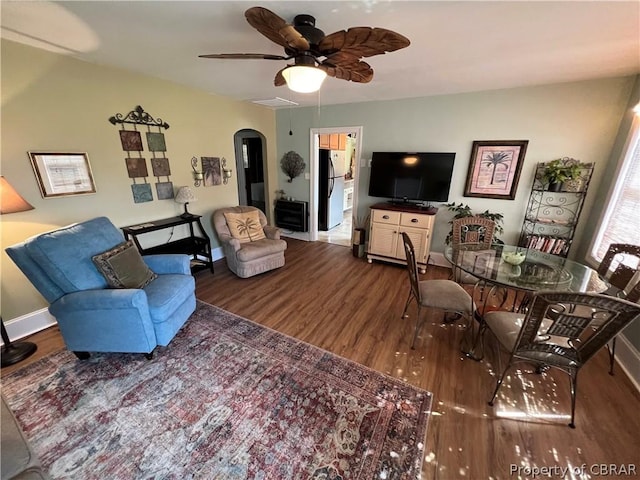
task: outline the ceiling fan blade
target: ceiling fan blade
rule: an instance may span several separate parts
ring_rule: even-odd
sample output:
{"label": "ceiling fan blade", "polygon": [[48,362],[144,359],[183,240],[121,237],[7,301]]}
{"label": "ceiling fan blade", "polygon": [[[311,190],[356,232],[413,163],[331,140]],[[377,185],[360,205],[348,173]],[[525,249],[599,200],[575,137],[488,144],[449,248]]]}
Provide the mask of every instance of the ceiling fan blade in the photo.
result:
{"label": "ceiling fan blade", "polygon": [[319,44],[319,51],[328,57],[338,52],[355,56],[358,58],[368,57],[398,50],[406,47],[410,45],[410,41],[404,36],[390,30],[381,28],[361,27],[354,27],[344,31],[339,31],[326,36]]}
{"label": "ceiling fan blade", "polygon": [[245,16],[249,24],[272,41],[286,48],[291,48],[304,51],[310,48],[308,41],[291,25],[274,13],[267,9],[262,7],[252,7],[245,12]]}
{"label": "ceiling fan blade", "polygon": [[299,51],[305,51],[310,49],[310,45],[308,41],[302,36],[294,26],[290,25],[285,25],[279,32],[283,37],[289,46]]}
{"label": "ceiling fan blade", "polygon": [[278,55],[266,54],[242,53],[228,53],[226,54],[217,54],[199,55],[200,58],[225,59],[256,59],[279,60],[287,60],[292,57],[287,57]]}
{"label": "ceiling fan blade", "polygon": [[286,67],[284,67],[284,68],[278,71],[274,79],[274,86],[278,87],[286,84],[286,81],[282,74],[282,73]]}
{"label": "ceiling fan blade", "polygon": [[338,65],[334,65],[327,63],[320,64],[318,67],[325,71],[330,76],[340,79],[361,83],[367,83],[372,80],[374,72],[370,65],[362,61],[356,61],[350,64]]}

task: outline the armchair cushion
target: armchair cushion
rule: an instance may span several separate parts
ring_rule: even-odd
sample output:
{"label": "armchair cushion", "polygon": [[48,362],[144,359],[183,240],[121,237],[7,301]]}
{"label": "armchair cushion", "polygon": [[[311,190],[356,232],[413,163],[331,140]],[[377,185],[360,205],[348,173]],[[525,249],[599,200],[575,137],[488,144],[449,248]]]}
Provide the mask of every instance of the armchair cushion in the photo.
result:
{"label": "armchair cushion", "polygon": [[128,288],[139,289],[144,287],[154,280],[157,276],[144,262],[138,250],[131,240],[119,244],[112,248],[98,255],[92,257],[93,262],[105,278],[109,286],[113,288]]}
{"label": "armchair cushion", "polygon": [[277,240],[263,239],[243,244],[241,249],[237,251],[237,259],[240,261],[245,262],[270,255],[284,252],[286,248],[286,243],[281,240]]}
{"label": "armchair cushion", "polygon": [[259,214],[257,210],[248,211],[240,213],[224,212],[224,216],[228,227],[232,237],[238,239],[240,243],[246,243],[260,240],[265,238],[263,227],[261,224]]}

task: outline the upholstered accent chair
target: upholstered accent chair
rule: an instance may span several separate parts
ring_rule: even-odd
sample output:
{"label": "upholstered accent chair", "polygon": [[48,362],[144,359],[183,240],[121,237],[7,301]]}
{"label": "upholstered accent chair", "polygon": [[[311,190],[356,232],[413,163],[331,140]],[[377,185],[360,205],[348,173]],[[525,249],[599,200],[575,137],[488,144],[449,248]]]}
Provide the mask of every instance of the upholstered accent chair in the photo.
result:
{"label": "upholstered accent chair", "polygon": [[262,211],[252,206],[237,206],[218,209],[213,214],[213,225],[222,246],[229,269],[239,277],[246,278],[284,266],[285,262],[284,253],[288,244],[280,238],[280,230],[276,227],[268,226],[266,217]]}
{"label": "upholstered accent chair", "polygon": [[405,251],[407,267],[410,283],[410,289],[403,313],[401,318],[407,318],[408,308],[412,300],[416,301],[417,309],[416,323],[411,348],[415,348],[415,344],[424,321],[421,315],[422,307],[434,308],[449,312],[456,313],[467,320],[469,329],[473,327],[471,321],[475,307],[471,297],[460,285],[453,281],[445,279],[419,281],[418,270],[414,247],[408,234],[402,231],[402,237]]}
{"label": "upholstered accent chair", "polygon": [[[35,236],[21,243],[7,248],[8,255],[49,303],[49,311],[56,319],[66,346],[80,358],[87,358],[90,352],[110,352],[145,353],[150,359],[157,344],[166,347],[195,309],[195,281],[190,272],[189,256],[180,254],[140,256],[131,242],[125,242],[122,233],[104,216]],[[99,263],[108,264],[109,273],[99,270]],[[134,264],[141,271],[141,275],[131,271]],[[128,283],[133,282],[142,285],[138,289]]]}

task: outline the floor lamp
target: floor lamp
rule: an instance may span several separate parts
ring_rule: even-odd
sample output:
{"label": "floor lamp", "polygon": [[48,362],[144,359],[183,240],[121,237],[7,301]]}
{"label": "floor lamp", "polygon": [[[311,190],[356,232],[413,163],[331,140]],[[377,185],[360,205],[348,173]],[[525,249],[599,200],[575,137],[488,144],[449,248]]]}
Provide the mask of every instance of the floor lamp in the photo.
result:
{"label": "floor lamp", "polygon": [[[37,344],[30,342],[11,342],[8,336],[4,323],[0,316],[1,334],[4,344],[1,349],[1,366],[3,367],[15,364],[31,356],[37,349]],[[30,210],[35,208],[22,198],[3,176],[0,176],[0,215],[20,212]]]}

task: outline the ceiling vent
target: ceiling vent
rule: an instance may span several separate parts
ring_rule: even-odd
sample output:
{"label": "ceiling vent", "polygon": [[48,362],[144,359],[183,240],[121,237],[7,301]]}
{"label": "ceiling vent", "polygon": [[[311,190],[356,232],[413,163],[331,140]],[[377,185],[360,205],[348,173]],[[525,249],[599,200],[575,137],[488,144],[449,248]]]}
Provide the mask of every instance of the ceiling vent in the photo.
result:
{"label": "ceiling vent", "polygon": [[281,98],[282,97],[276,97],[272,99],[258,100],[253,100],[252,103],[253,103],[269,107],[296,106],[300,104],[293,101]]}

